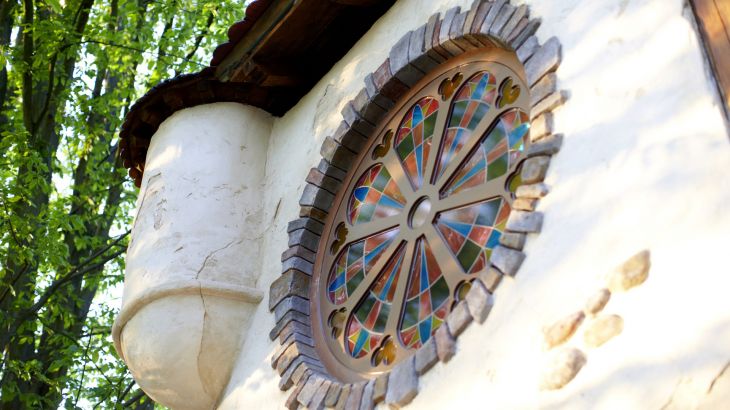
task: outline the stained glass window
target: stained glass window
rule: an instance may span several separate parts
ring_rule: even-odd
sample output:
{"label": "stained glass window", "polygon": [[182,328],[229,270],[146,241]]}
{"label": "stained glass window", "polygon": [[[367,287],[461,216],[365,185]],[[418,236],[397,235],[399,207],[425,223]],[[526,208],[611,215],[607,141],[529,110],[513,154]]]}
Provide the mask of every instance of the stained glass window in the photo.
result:
{"label": "stained glass window", "polygon": [[[321,317],[313,323],[314,329],[321,327],[326,347],[316,349],[350,371],[364,376],[385,371],[412,354],[431,339],[457,301],[462,300],[475,276],[488,267],[492,251],[503,234],[510,211],[514,191],[521,182],[519,168],[528,144],[529,118],[529,100],[523,78],[507,64],[479,61],[455,66],[434,75],[429,82],[397,103],[390,116],[377,127],[366,153],[357,159],[343,185],[343,192],[333,205],[322,236],[327,252],[319,255],[314,283],[321,295],[313,301],[313,310]],[[509,95],[502,95],[502,88],[509,89]],[[315,279],[326,272],[326,280]]]}

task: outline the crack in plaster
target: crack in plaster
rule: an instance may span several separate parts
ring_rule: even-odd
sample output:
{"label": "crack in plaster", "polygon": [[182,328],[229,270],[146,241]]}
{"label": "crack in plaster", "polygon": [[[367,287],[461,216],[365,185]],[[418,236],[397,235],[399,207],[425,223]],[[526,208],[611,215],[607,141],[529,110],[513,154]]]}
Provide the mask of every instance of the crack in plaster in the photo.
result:
{"label": "crack in plaster", "polygon": [[728,361],[716,376],[712,380],[706,393],[708,395],[711,393],[717,381],[722,377],[723,377],[730,367],[730,361]]}
{"label": "crack in plaster", "polygon": [[[205,258],[201,266],[196,273],[195,279],[199,279],[199,276],[202,272],[206,266],[206,265],[211,257],[213,257],[216,253],[226,249],[238,241],[235,239],[224,246],[220,248],[214,250],[209,253]],[[238,240],[239,244],[242,240]]]}

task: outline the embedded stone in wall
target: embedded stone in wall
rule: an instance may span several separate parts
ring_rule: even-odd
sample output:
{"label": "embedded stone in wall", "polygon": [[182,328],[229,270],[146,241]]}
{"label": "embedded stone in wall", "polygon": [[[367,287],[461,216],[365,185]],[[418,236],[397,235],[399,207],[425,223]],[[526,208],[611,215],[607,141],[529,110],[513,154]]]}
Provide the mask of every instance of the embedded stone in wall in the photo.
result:
{"label": "embedded stone in wall", "polygon": [[[522,250],[525,244],[526,236],[524,233],[514,232],[504,232],[499,239],[500,244],[510,248],[518,250]],[[519,209],[513,205],[513,209]],[[515,203],[520,200],[521,199],[515,200]],[[535,210],[534,209],[529,210]]]}
{"label": "embedded stone in wall", "polygon": [[609,340],[622,332],[623,328],[623,319],[617,315],[602,315],[593,320],[588,324],[584,334],[584,341],[587,346],[592,347],[598,347],[605,343]]}
{"label": "embedded stone in wall", "polygon": [[[512,276],[516,274],[525,257],[524,253],[502,246],[496,246],[493,250],[490,259],[492,264],[505,274]],[[509,218],[507,225],[509,230]]]}
{"label": "embedded stone in wall", "polygon": [[458,337],[467,327],[471,322],[473,318],[466,303],[464,301],[457,303],[453,310],[449,314],[446,319],[446,324],[449,328],[453,336]]}
{"label": "embedded stone in wall", "polygon": [[385,402],[392,407],[399,408],[411,402],[418,392],[418,376],[415,367],[415,357],[411,356],[410,358],[396,365],[390,373],[388,387],[385,399]]}
{"label": "embedded stone in wall", "polygon": [[479,272],[478,278],[490,293],[494,293],[496,289],[501,281],[503,274],[497,269],[493,267],[489,267],[486,271]]}
{"label": "embedded stone in wall", "polygon": [[587,300],[586,304],[584,309],[587,314],[594,315],[600,312],[606,305],[610,299],[611,293],[608,289],[601,289],[592,296]]}
{"label": "embedded stone in wall", "polygon": [[440,326],[435,332],[433,337],[435,341],[437,353],[440,361],[444,362],[448,362],[454,355],[456,350],[455,341],[453,337],[450,333],[447,326]]}
{"label": "embedded stone in wall", "polygon": [[585,314],[581,311],[572,314],[560,320],[545,328],[543,331],[545,346],[549,349],[565,342],[574,334],[585,318]]}
{"label": "embedded stone in wall", "polygon": [[545,197],[549,193],[549,189],[547,185],[543,183],[533,184],[523,185],[519,186],[515,192],[516,198],[524,198],[537,199]]}
{"label": "embedded stone in wall", "polygon": [[536,156],[527,159],[523,164],[521,174],[522,181],[527,184],[544,181],[550,162],[550,156]]}
{"label": "embedded stone in wall", "polygon": [[418,375],[422,375],[433,367],[439,360],[436,343],[433,337],[432,337],[416,352],[415,357],[415,363],[416,371]]}
{"label": "embedded stone in wall", "polygon": [[339,383],[331,383],[324,400],[325,407],[330,408],[334,407],[336,405],[341,393],[342,389],[342,385]]}
{"label": "embedded stone in wall", "polygon": [[544,137],[553,133],[554,129],[553,113],[547,112],[538,117],[533,119],[530,124],[530,139],[534,142],[539,140]]}
{"label": "embedded stone in wall", "polygon": [[[511,231],[530,233],[537,233],[541,231],[543,220],[543,213],[536,212],[512,211],[507,221],[506,228]],[[510,273],[502,271],[508,274]]]}
{"label": "embedded stone in wall", "polygon": [[474,281],[471,288],[467,294],[465,300],[469,311],[475,320],[479,323],[483,323],[489,315],[494,304],[493,296],[491,295],[480,281]]}
{"label": "embedded stone in wall", "polygon": [[553,390],[560,389],[574,379],[578,373],[587,362],[587,358],[583,352],[575,348],[564,348],[554,353],[551,357],[541,377],[540,388],[546,390]]}
{"label": "embedded stone in wall", "polygon": [[643,283],[648,277],[649,270],[651,266],[650,253],[648,250],[644,250],[631,257],[613,272],[609,275],[608,282],[608,286],[611,291],[626,291]]}
{"label": "embedded stone in wall", "polygon": [[537,142],[532,144],[528,149],[527,156],[549,155],[553,155],[557,153],[562,146],[563,140],[563,134],[553,134],[555,135],[546,136]]}
{"label": "embedded stone in wall", "polygon": [[554,36],[544,43],[535,53],[525,65],[525,71],[529,85],[532,86],[541,78],[546,74],[556,70],[562,59],[562,54],[560,42]]}
{"label": "embedded stone in wall", "polygon": [[386,395],[389,379],[389,373],[385,373],[378,376],[375,380],[375,384],[373,390],[373,400],[376,404],[384,400]]}
{"label": "embedded stone in wall", "polygon": [[535,211],[538,201],[539,200],[532,198],[516,198],[513,203],[512,208],[516,210],[529,211]]}

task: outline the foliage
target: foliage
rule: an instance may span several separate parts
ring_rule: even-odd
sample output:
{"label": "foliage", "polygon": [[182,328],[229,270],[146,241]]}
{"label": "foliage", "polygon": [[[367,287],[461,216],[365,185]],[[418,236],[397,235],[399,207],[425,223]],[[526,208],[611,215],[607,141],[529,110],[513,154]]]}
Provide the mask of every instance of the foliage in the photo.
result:
{"label": "foliage", "polygon": [[117,131],[131,104],[151,85],[182,72],[198,71],[208,61],[214,46],[224,40],[228,26],[243,16],[243,3],[206,0],[3,0],[0,4],[0,240],[0,341],[3,347],[0,368],[0,408],[152,408],[153,402],[142,393],[113,349],[110,332],[119,302],[124,265],[123,260],[136,193],[117,157]]}

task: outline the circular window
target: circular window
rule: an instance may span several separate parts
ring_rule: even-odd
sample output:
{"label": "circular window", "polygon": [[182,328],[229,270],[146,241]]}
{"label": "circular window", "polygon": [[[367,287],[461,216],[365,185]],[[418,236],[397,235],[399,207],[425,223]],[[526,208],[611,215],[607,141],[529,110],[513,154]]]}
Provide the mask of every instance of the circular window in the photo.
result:
{"label": "circular window", "polygon": [[376,129],[368,148],[364,150],[353,165],[331,209],[320,244],[310,296],[313,328],[318,353],[329,372],[345,381],[362,380],[386,371],[409,356],[430,339],[455,304],[463,298],[476,274],[487,267],[492,249],[498,244],[510,212],[514,189],[519,185],[519,167],[529,140],[529,98],[521,64],[512,53],[494,49],[464,56],[446,63],[422,80],[410,93],[400,100]]}

